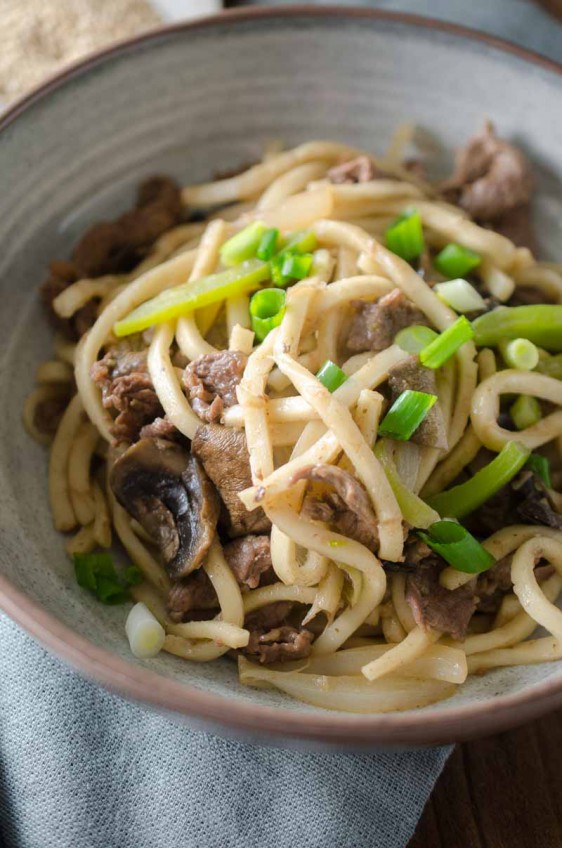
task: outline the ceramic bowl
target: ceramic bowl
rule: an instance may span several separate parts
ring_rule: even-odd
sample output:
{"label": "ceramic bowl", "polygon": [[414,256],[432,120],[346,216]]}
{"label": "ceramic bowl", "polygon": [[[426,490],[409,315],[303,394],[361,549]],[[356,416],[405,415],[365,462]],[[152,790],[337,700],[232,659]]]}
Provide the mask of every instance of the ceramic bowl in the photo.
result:
{"label": "ceramic bowl", "polygon": [[419,126],[421,146],[444,168],[451,151],[490,115],[502,135],[514,138],[532,156],[540,182],[536,210],[543,252],[560,257],[559,223],[562,218],[562,68],[516,48],[461,29],[403,15],[335,9],[287,9],[246,11],[154,32],[95,55],[44,85],[2,118],[0,140],[0,284],[1,288],[0,333],[1,376],[0,491],[1,507],[0,606],[26,630],[81,671],[122,694],[223,732],[234,731],[276,742],[303,740],[332,746],[429,745],[502,729],[562,704],[562,663],[505,669],[470,679],[451,700],[419,711],[376,716],[360,716],[317,710],[273,692],[240,686],[233,663],[192,664],[164,654],[151,661],[133,660],[124,633],[124,609],[99,605],[77,586],[63,548],[63,540],[52,528],[47,499],[46,454],[24,434],[20,411],[39,362],[50,354],[51,336],[36,294],[50,258],[64,256],[88,223],[128,208],[137,182],[153,172],[170,172],[183,181],[203,180],[218,170],[257,158],[266,139],[279,138],[289,145],[313,138],[336,139],[373,150],[383,150],[397,124],[408,120]]}

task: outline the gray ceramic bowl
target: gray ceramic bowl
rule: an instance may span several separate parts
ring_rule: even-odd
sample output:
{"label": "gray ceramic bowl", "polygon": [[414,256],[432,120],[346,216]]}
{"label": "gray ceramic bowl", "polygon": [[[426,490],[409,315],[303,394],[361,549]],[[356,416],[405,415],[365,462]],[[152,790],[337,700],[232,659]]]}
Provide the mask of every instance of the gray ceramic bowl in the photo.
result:
{"label": "gray ceramic bowl", "polygon": [[562,704],[562,663],[503,670],[469,680],[453,699],[422,711],[379,716],[357,716],[315,710],[273,692],[242,688],[231,663],[191,664],[166,655],[145,663],[132,659],[124,636],[124,609],[99,606],[77,587],[64,551],[62,538],[53,531],[47,502],[45,453],[28,439],[20,425],[21,408],[37,365],[50,351],[50,334],[35,293],[49,258],[63,256],[88,222],[128,207],[137,181],[156,171],[170,171],[182,180],[201,180],[213,172],[257,157],[265,140],[278,137],[291,144],[312,138],[333,138],[375,150],[384,148],[395,126],[406,119],[420,125],[425,145],[440,159],[488,117],[529,151],[538,168],[541,194],[536,208],[544,251],[555,250],[562,216],[562,68],[523,51],[459,29],[405,16],[347,10],[293,9],[246,12],[155,32],[94,56],[50,82],[15,107],[1,120],[0,151],[1,383],[0,491],[1,503],[0,606],[43,643],[90,676],[128,696],[215,728],[265,736],[276,741],[304,739],[325,744],[366,747],[444,742],[504,728]]}

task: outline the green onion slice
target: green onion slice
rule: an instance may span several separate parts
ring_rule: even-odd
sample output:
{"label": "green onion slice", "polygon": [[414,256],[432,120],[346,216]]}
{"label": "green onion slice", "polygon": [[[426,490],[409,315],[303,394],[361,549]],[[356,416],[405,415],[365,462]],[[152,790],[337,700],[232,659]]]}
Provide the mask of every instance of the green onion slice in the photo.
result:
{"label": "green onion slice", "polygon": [[117,322],[113,329],[116,336],[120,337],[144,330],[151,326],[177,317],[210,304],[248,293],[270,277],[269,264],[256,259],[250,259],[236,267],[168,289],[137,307],[125,318]]}
{"label": "green onion slice", "polygon": [[267,226],[261,222],[254,222],[236,234],[224,243],[220,250],[220,257],[222,264],[227,267],[236,266],[249,259],[255,257],[258,249],[265,234],[268,230]]}
{"label": "green onion slice", "polygon": [[463,344],[473,338],[474,334],[471,324],[465,316],[460,316],[453,324],[444,331],[433,341],[422,350],[420,354],[420,361],[426,368],[436,369],[440,367],[451,358]]}
{"label": "green onion slice", "polygon": [[502,356],[507,366],[516,369],[529,371],[534,369],[537,365],[539,361],[539,352],[536,346],[532,342],[525,338],[518,338],[509,341],[505,340],[500,341],[499,346]]}
{"label": "green onion slice", "polygon": [[251,324],[257,341],[262,342],[272,329],[280,325],[285,313],[285,305],[286,295],[284,289],[274,288],[259,290],[251,298],[249,307],[251,319]]}
{"label": "green onion slice", "polygon": [[454,518],[461,518],[469,514],[489,499],[515,476],[525,463],[530,455],[530,449],[516,441],[510,441],[504,446],[499,454],[487,465],[474,474],[468,481],[438,494],[428,498],[428,502],[439,514]]}
{"label": "green onion slice", "polygon": [[463,279],[451,279],[450,281],[436,284],[433,288],[438,297],[458,313],[465,313],[484,310],[486,307],[485,301],[480,294],[470,283]]}
{"label": "green onion slice", "polygon": [[276,228],[270,228],[264,233],[260,241],[256,252],[256,256],[263,261],[269,261],[273,256],[276,251],[279,238],[279,230]]}
{"label": "green onion slice", "polygon": [[450,243],[435,257],[434,264],[438,271],[444,276],[451,280],[465,276],[480,265],[482,260],[479,254],[456,243]]}
{"label": "green onion slice", "polygon": [[291,234],[287,238],[282,251],[284,253],[296,253],[300,254],[313,252],[317,247],[317,239],[315,233],[310,230],[303,230]]}
{"label": "green onion slice", "polygon": [[421,325],[413,325],[398,332],[394,341],[401,348],[411,354],[418,354],[433,341],[438,338],[438,333],[428,327]]}
{"label": "green onion slice", "polygon": [[542,417],[541,407],[537,399],[531,396],[524,395],[520,395],[510,408],[510,416],[517,429],[521,431],[537,423]]}
{"label": "green onion slice", "polygon": [[293,279],[301,280],[309,276],[313,261],[313,256],[309,253],[302,254],[288,255],[284,258],[281,269],[281,273],[284,278],[288,280]]}
{"label": "green onion slice", "polygon": [[331,392],[333,392],[343,384],[348,379],[347,376],[340,367],[330,360],[327,360],[316,374],[317,379]]}
{"label": "green onion slice", "polygon": [[426,532],[421,531],[417,533],[429,547],[445,559],[454,569],[467,573],[477,574],[486,571],[495,563],[495,558],[463,527],[454,521],[442,520],[430,526]]}
{"label": "green onion slice", "polygon": [[531,453],[525,465],[525,467],[530,469],[538,475],[544,483],[547,488],[551,488],[552,484],[550,472],[550,464],[548,459],[541,454],[535,453]]}
{"label": "green onion slice", "polygon": [[411,261],[417,258],[423,251],[425,246],[421,216],[417,209],[411,208],[398,217],[394,223],[387,229],[385,234],[387,247],[394,253],[407,261]]}
{"label": "green onion slice", "polygon": [[398,440],[405,441],[409,439],[420,425],[437,400],[437,396],[423,392],[407,390],[400,394],[380,423],[378,431],[379,435]]}
{"label": "green onion slice", "polygon": [[390,485],[393,491],[404,520],[413,527],[420,528],[426,528],[440,519],[438,513],[427,504],[406,486],[401,480],[389,450],[387,441],[383,439],[377,442],[375,449],[375,455],[381,464]]}
{"label": "green onion slice", "polygon": [[545,356],[544,358],[540,358],[535,370],[546,375],[558,379],[562,379],[562,354],[551,356]]}
{"label": "green onion slice", "polygon": [[562,305],[551,305],[540,304],[536,305],[509,307],[500,307],[475,319],[472,324],[474,330],[476,346],[496,346],[501,340],[524,338],[545,349],[557,353],[562,352]]}

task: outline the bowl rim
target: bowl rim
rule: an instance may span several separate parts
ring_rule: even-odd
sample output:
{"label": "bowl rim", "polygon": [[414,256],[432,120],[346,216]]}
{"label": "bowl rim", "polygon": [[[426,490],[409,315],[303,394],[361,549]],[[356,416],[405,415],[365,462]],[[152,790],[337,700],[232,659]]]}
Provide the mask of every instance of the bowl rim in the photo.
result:
{"label": "bowl rim", "polygon": [[[479,704],[455,707],[434,713],[413,711],[370,715],[345,714],[328,711],[311,713],[233,701],[186,683],[174,680],[123,658],[86,640],[0,574],[0,609],[44,646],[85,675],[126,698],[182,716],[220,731],[235,730],[251,737],[266,735],[269,743],[280,744],[288,739],[306,740],[324,745],[353,748],[378,746],[431,745],[449,743],[504,730],[541,715],[562,705],[562,679],[544,681],[520,692],[490,698]],[[282,7],[258,7],[235,9],[199,19],[158,27],[95,52],[56,73],[11,106],[0,118],[0,132],[10,126],[21,114],[70,80],[77,78],[108,59],[121,55],[147,42],[155,42],[174,34],[275,17],[346,18],[395,23],[436,31],[473,42],[479,42],[562,76],[562,64],[504,40],[460,25],[411,14],[363,8],[298,5]]]}

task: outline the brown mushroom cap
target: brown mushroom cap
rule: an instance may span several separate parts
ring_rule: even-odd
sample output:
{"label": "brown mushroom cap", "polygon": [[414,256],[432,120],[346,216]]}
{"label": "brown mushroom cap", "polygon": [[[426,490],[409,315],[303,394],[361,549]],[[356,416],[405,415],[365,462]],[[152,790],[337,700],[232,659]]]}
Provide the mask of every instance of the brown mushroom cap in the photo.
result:
{"label": "brown mushroom cap", "polygon": [[180,445],[161,439],[146,438],[138,441],[125,451],[110,469],[110,485],[118,501],[143,527],[159,547],[167,570],[173,579],[187,576],[202,564],[213,539],[219,512],[219,501],[215,489],[197,459]]}

